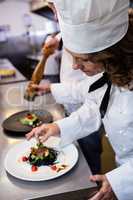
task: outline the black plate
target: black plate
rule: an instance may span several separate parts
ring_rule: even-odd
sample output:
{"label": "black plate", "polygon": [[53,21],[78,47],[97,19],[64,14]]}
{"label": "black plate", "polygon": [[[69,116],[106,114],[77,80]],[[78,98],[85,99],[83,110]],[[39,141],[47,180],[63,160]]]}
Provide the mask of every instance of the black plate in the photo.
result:
{"label": "black plate", "polygon": [[5,131],[10,131],[16,133],[21,133],[19,134],[26,133],[32,130],[32,127],[27,125],[23,125],[20,121],[21,118],[25,117],[27,113],[35,113],[42,122],[43,123],[49,123],[53,121],[53,117],[52,116],[48,111],[44,110],[34,110],[31,112],[27,110],[21,112],[19,112],[12,115],[4,121],[2,125]]}

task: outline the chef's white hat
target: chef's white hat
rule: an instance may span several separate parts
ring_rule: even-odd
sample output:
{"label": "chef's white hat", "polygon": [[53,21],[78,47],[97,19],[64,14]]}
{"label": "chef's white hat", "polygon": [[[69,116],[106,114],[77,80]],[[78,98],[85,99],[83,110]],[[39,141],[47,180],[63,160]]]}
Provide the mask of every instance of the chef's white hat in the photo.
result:
{"label": "chef's white hat", "polygon": [[88,53],[97,52],[101,50],[105,49],[121,40],[126,33],[128,28],[128,12],[129,0],[49,0],[54,2],[58,13],[60,27],[63,41],[65,47],[73,52],[80,53]]}

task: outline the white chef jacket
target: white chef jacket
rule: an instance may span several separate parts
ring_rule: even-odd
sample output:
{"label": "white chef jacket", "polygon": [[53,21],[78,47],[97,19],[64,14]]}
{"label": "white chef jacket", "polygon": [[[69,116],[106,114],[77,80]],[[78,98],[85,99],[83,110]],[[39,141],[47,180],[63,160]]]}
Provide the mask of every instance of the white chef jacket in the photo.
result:
{"label": "white chef jacket", "polygon": [[[80,70],[75,70],[72,68],[73,62],[73,58],[71,54],[69,53],[63,48],[62,55],[61,63],[60,74],[60,79],[61,83],[76,82],[78,82],[87,78],[87,75],[83,72]],[[69,101],[66,105],[65,103],[64,106],[68,114],[69,114],[78,109],[81,105],[81,103],[79,104],[73,103],[72,105]]]}
{"label": "white chef jacket", "polygon": [[103,123],[110,142],[116,154],[117,162],[121,165],[114,170],[113,170],[106,174],[107,177],[116,195],[119,200],[133,200],[133,92],[126,89],[120,88],[112,85],[110,99],[107,111],[103,119],[101,119],[99,108],[103,97],[107,87],[106,83],[103,87],[89,93],[88,92],[89,87],[93,82],[92,77],[90,78],[84,80],[78,83],[72,83],[52,84],[51,89],[53,95],[55,99],[58,103],[74,103],[85,102],[77,111],[72,113],[69,117],[56,121],[60,129],[61,133],[61,146],[66,145],[78,139],[88,135],[95,131],[99,129],[102,121]]}

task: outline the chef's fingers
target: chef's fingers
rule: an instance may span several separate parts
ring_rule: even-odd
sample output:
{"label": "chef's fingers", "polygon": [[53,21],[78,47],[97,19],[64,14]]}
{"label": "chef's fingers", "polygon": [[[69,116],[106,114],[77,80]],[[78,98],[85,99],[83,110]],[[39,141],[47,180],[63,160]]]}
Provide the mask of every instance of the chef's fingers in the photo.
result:
{"label": "chef's fingers", "polygon": [[106,195],[101,199],[104,200],[117,200],[112,197],[110,196],[109,198],[108,194]]}
{"label": "chef's fingers", "polygon": [[89,177],[90,181],[96,182],[97,180],[99,182],[104,181],[104,176],[102,175],[92,175]]}
{"label": "chef's fingers", "polygon": [[101,199],[104,200],[114,200],[111,198],[107,195],[108,196],[105,196]]}
{"label": "chef's fingers", "polygon": [[45,43],[42,49],[42,53],[45,53],[45,49],[48,48],[53,48],[53,50],[54,50],[58,49],[59,45],[59,41],[58,38],[55,37],[55,36],[51,36],[47,38]]}
{"label": "chef's fingers", "polygon": [[44,92],[44,86],[35,84],[33,84],[32,83],[31,88],[34,89],[37,94]]}
{"label": "chef's fingers", "polygon": [[113,191],[108,191],[105,193],[104,194],[103,200],[116,200],[116,197]]}
{"label": "chef's fingers", "polygon": [[39,136],[39,140],[42,144],[43,143],[50,137],[50,135],[46,133],[45,135],[41,136]]}
{"label": "chef's fingers", "polygon": [[28,133],[25,135],[25,136],[27,140],[29,140],[34,136],[32,131]]}
{"label": "chef's fingers", "polygon": [[104,194],[102,191],[99,191],[98,193],[91,198],[87,200],[103,200]]}
{"label": "chef's fingers", "polygon": [[31,131],[25,135],[27,140],[29,140],[33,137],[34,137],[36,130],[36,128],[33,128],[32,131]]}
{"label": "chef's fingers", "polygon": [[46,126],[43,126],[43,130],[42,135],[40,133],[39,140],[39,141],[43,143],[44,142],[51,136],[51,131],[47,128],[47,124]]}
{"label": "chef's fingers", "polygon": [[50,91],[51,83],[48,81],[46,81],[46,82],[40,85],[32,84],[32,88],[37,92],[41,92],[46,93],[50,92],[51,90]]}
{"label": "chef's fingers", "polygon": [[49,38],[49,42],[48,40],[46,44],[45,42],[45,46],[43,48],[47,47],[48,48],[57,46],[56,45],[57,40],[55,38],[51,38],[50,40]]}
{"label": "chef's fingers", "polygon": [[34,89],[39,90],[40,89],[40,85],[34,84],[33,84],[30,86]]}
{"label": "chef's fingers", "polygon": [[40,136],[43,136],[45,133],[43,129],[42,131],[42,129],[38,127],[38,129],[36,129],[35,134],[34,134],[36,139],[40,141]]}

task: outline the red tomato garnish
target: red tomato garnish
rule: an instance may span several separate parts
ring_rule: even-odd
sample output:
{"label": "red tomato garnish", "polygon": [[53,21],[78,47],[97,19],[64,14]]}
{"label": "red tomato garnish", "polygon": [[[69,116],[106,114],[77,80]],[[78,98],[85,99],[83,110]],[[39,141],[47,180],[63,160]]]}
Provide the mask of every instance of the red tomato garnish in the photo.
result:
{"label": "red tomato garnish", "polygon": [[33,116],[30,114],[28,114],[27,117],[29,119],[33,119]]}
{"label": "red tomato garnish", "polygon": [[33,164],[31,168],[32,172],[34,172],[38,170],[38,167],[34,165]]}
{"label": "red tomato garnish", "polygon": [[25,155],[24,157],[23,155],[22,160],[24,162],[28,161],[28,159]]}
{"label": "red tomato garnish", "polygon": [[52,170],[56,171],[57,170],[57,166],[56,165],[52,165],[51,168]]}

